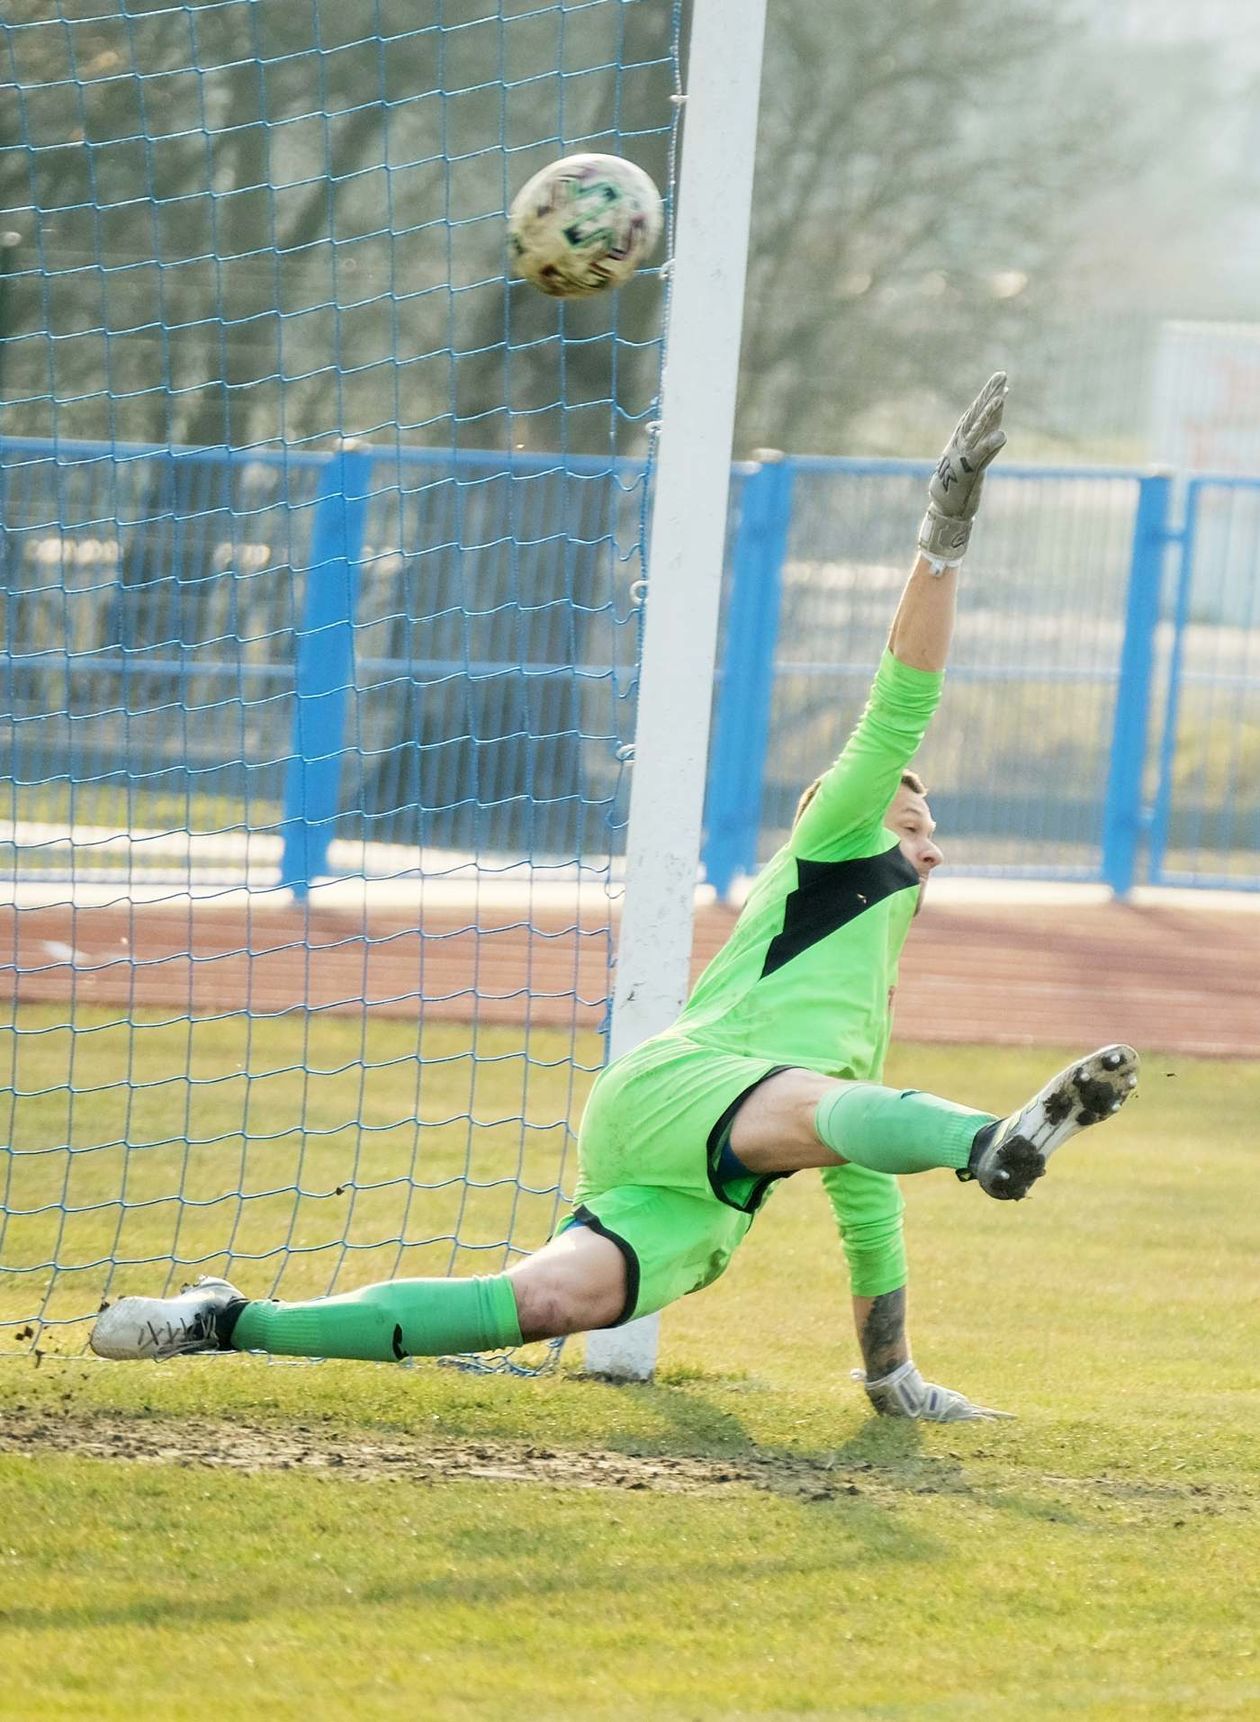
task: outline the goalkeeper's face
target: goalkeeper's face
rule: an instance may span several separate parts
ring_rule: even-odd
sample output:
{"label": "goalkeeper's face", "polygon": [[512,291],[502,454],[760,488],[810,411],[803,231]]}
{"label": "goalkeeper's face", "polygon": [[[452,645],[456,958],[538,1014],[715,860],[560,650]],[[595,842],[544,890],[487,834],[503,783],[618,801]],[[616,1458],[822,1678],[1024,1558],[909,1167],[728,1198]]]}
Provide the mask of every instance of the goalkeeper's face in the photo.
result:
{"label": "goalkeeper's face", "polygon": [[924,796],[903,785],[898,790],[889,808],[887,827],[897,835],[901,852],[914,867],[921,881],[916,913],[922,905],[925,888],[931,873],[943,859],[942,851],[934,840],[935,824]]}

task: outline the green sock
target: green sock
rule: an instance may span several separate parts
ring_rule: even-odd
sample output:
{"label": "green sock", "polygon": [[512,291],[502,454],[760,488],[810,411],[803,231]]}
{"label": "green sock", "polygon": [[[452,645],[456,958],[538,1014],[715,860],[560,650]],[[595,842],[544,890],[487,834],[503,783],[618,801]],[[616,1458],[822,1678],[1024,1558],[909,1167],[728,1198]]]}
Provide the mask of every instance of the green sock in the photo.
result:
{"label": "green sock", "polygon": [[821,1142],[849,1162],[878,1171],[896,1174],[919,1172],[934,1168],[966,1169],[972,1144],[977,1132],[994,1116],[964,1108],[944,1099],[918,1091],[898,1091],[872,1084],[853,1082],[833,1090],[818,1104],[814,1126]]}
{"label": "green sock", "polygon": [[277,1355],[393,1361],[409,1356],[470,1352],[519,1345],[522,1341],[514,1289],[506,1274],[490,1277],[403,1280],[367,1286],[346,1294],[300,1303],[251,1301],[243,1307],[230,1334],[231,1349],[261,1351]]}

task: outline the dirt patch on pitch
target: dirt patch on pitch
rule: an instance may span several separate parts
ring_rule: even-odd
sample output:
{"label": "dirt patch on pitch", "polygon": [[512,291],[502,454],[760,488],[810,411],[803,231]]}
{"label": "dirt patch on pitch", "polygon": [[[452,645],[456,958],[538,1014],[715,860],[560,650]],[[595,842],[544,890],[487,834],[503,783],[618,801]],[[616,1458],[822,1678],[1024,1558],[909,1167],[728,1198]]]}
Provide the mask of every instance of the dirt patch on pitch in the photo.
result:
{"label": "dirt patch on pitch", "polygon": [[254,1474],[286,1471],[364,1480],[388,1478],[423,1486],[467,1480],[580,1489],[694,1494],[727,1492],[742,1487],[804,1502],[856,1501],[886,1508],[914,1496],[965,1496],[992,1506],[1019,1505],[1064,1520],[1156,1517],[1179,1524],[1192,1516],[1254,1511],[1255,1501],[1201,1482],[1064,1476],[999,1480],[969,1473],[959,1453],[920,1454],[885,1463],[849,1455],[822,1456],[758,1453],[729,1458],[574,1450],[473,1439],[422,1442],[402,1435],[347,1434],[303,1423],[281,1428],[178,1417],[138,1417],[110,1413],[66,1414],[24,1406],[0,1411],[0,1454],[37,1458],[48,1453]]}
{"label": "dirt patch on pitch", "polygon": [[[570,1450],[473,1440],[422,1443],[402,1437],[347,1436],[303,1424],[284,1429],[187,1419],[137,1418],[108,1414],[73,1417],[23,1408],[0,1413],[0,1454],[35,1456],[48,1453],[245,1472],[295,1471],[368,1479],[387,1477],[423,1484],[463,1480],[524,1483],[570,1488],[692,1493],[728,1490],[740,1486],[813,1501],[866,1495],[878,1498],[917,1490],[867,1461],[841,1463],[801,1456],[761,1455],[733,1459]],[[959,1480],[917,1492],[967,1492]]]}

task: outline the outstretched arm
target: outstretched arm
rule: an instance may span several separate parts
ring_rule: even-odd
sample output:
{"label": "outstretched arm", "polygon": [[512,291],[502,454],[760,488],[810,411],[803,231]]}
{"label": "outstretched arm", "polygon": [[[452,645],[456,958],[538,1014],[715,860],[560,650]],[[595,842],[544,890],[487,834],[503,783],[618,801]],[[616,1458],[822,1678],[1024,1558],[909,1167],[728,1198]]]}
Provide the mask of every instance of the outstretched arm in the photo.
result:
{"label": "outstretched arm", "polygon": [[890,631],[888,649],[899,663],[916,670],[939,673],[945,669],[954,627],[957,587],[957,565],[936,570],[925,556],[919,555],[906,586]]}
{"label": "outstretched arm", "polygon": [[916,670],[939,672],[945,669],[953,631],[958,568],[964,555],[981,496],[985,471],[1007,440],[1001,425],[1007,391],[1006,372],[995,373],[956,426],[930,482],[928,507],[919,530],[919,556],[903,594],[890,632],[889,649],[898,661]]}
{"label": "outstretched arm", "polygon": [[919,531],[919,554],[893,619],[888,648],[877,674],[866,709],[836,763],[820,778],[794,833],[793,846],[799,855],[826,860],[836,851],[855,853],[854,845],[876,836],[903,773],[916,753],[937,704],[954,626],[957,572],[979,504],[985,470],[1006,440],[1000,425],[1006,396],[1006,373],[996,373],[958,423],[929,483],[928,508]]}

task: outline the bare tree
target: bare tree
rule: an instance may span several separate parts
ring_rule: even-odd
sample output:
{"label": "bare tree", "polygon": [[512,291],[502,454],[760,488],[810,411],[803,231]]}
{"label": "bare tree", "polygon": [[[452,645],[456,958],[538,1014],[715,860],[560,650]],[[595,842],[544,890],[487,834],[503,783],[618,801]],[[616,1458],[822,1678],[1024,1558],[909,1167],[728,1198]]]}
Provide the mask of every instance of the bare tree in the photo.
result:
{"label": "bare tree", "polygon": [[499,443],[514,412],[535,447],[541,430],[589,447],[598,434],[560,410],[594,404],[607,422],[616,394],[609,368],[643,372],[636,353],[656,340],[656,295],[636,295],[571,315],[573,341],[561,352],[554,307],[517,293],[519,333],[509,318],[503,214],[512,189],[561,147],[615,150],[624,132],[659,176],[669,116],[670,7],[587,7],[563,15],[511,0],[497,12],[476,0],[447,0],[437,14],[405,0],[333,5],[133,7],[62,0],[55,18],[39,0],[14,0],[0,34],[0,78],[14,91],[0,118],[0,197],[22,235],[11,298],[10,394],[22,403],[11,428],[89,436],[218,445],[398,433],[404,441]]}
{"label": "bare tree", "polygon": [[1103,95],[1079,48],[1071,9],[1031,0],[836,0],[824,9],[808,0],[774,0],[770,11],[739,424],[739,441],[844,453],[865,421],[865,441],[881,440],[874,416],[899,401],[965,392],[977,372],[1001,360],[1050,295],[1074,232],[1078,187],[1116,158]]}

